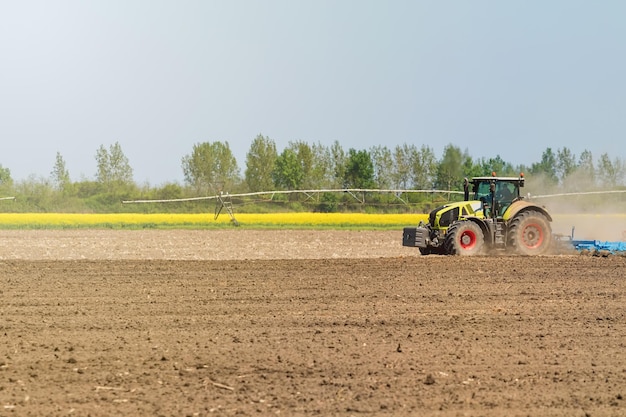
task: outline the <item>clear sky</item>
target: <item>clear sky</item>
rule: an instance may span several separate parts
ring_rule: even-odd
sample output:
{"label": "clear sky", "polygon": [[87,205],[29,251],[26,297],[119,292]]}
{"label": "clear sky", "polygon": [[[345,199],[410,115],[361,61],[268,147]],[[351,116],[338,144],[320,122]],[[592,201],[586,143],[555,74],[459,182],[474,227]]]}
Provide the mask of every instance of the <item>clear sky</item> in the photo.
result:
{"label": "clear sky", "polygon": [[95,152],[118,141],[134,170],[135,181],[154,185],[183,180],[181,160],[199,142],[228,141],[242,170],[251,141],[260,133],[276,141],[279,152],[292,140],[329,145],[337,139],[346,150],[407,143],[431,145],[439,158],[448,143],[468,150],[473,157],[501,155],[508,163],[529,165],[540,160],[543,150],[567,147],[577,155],[587,148],[597,159],[603,152],[626,160],[626,1],[526,0],[511,1],[329,0],[171,0],[0,0],[0,162],[18,180],[34,175],[48,178],[60,151],[73,180],[94,179],[96,171]]}

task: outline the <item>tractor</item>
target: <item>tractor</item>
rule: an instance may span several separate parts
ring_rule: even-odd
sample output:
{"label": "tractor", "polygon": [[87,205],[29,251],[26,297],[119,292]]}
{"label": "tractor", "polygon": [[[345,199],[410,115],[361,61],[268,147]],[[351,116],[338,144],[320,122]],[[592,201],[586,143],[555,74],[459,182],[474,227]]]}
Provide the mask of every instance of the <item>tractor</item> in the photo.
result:
{"label": "tractor", "polygon": [[[476,177],[469,180],[464,178],[464,201],[451,203],[438,207],[429,213],[428,223],[421,222],[417,227],[405,227],[403,233],[403,246],[417,247],[422,255],[436,254],[449,255],[463,255],[467,256],[484,254],[487,250],[502,249],[524,255],[537,255],[544,254],[551,248],[552,236],[550,223],[552,219],[549,213],[542,207],[525,200],[519,191],[524,185],[524,174],[517,177],[498,177],[494,172],[492,176]],[[472,195],[470,200],[470,186]]]}

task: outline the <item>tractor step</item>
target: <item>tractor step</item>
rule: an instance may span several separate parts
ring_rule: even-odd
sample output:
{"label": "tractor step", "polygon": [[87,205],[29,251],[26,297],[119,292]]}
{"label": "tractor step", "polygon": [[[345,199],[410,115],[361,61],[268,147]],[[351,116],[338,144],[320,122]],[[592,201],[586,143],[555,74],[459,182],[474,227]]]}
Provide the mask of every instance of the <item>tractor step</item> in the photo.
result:
{"label": "tractor step", "polygon": [[505,245],[504,224],[500,222],[496,222],[495,227],[495,229],[496,227],[494,239],[495,237],[495,242],[494,242],[496,246],[503,246]]}

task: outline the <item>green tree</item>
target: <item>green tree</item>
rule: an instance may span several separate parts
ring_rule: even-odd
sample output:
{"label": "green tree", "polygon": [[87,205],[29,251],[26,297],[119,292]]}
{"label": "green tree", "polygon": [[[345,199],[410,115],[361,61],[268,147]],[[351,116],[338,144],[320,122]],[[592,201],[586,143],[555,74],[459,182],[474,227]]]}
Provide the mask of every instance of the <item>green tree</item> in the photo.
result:
{"label": "green tree", "polygon": [[592,153],[588,150],[584,150],[581,154],[579,158],[576,170],[576,181],[574,181],[573,188],[585,190],[585,189],[592,188],[596,186],[596,172]]}
{"label": "green tree", "polygon": [[301,184],[298,186],[304,189],[318,188],[318,184],[313,183],[311,174],[314,166],[314,156],[313,151],[310,145],[303,141],[290,141],[287,147],[294,151],[302,171],[302,177]]}
{"label": "green tree", "polygon": [[52,181],[56,189],[63,191],[63,190],[67,190],[70,183],[70,179],[69,172],[66,167],[66,164],[60,152],[57,152],[56,155],[55,164],[51,173]]}
{"label": "green tree", "polygon": [[475,161],[474,160],[469,153],[467,149],[462,153],[462,169],[464,177],[468,177],[469,178],[482,175],[482,167],[480,163]]}
{"label": "green tree", "polygon": [[102,144],[96,152],[97,171],[96,178],[98,183],[104,186],[111,192],[117,186],[126,185],[124,186],[133,185],[133,171],[128,159],[123,152],[120,143],[116,142],[107,150]]}
{"label": "green tree", "polygon": [[250,191],[254,192],[274,190],[272,175],[278,155],[274,141],[259,134],[253,141],[246,156],[245,181]]}
{"label": "green tree", "polygon": [[414,156],[416,152],[416,149],[414,145],[407,145],[405,142],[404,144],[396,146],[393,151],[393,155],[394,169],[392,175],[394,184],[394,188],[403,189],[408,189],[412,184],[412,171]]}
{"label": "green tree", "polygon": [[275,186],[280,189],[293,190],[301,189],[304,177],[304,173],[296,152],[291,148],[285,148],[281,154],[277,157],[272,176]]}
{"label": "green tree", "polygon": [[291,190],[298,189],[310,189],[319,188],[330,183],[330,174],[331,160],[329,151],[320,144],[315,144],[311,146],[305,142],[301,141],[291,141],[281,154],[277,159],[273,176],[275,184],[280,187]]}
{"label": "green tree", "polygon": [[344,186],[347,188],[372,188],[374,185],[374,167],[370,153],[365,150],[356,151],[355,149],[349,149],[344,180]]}
{"label": "green tree", "polygon": [[411,170],[413,186],[416,189],[430,189],[433,184],[433,179],[436,173],[437,167],[437,160],[434,151],[429,147],[423,144],[420,149],[413,154],[411,165]]}
{"label": "green tree", "polygon": [[105,147],[102,144],[98,149],[95,156],[97,165],[96,181],[101,184],[110,184],[112,176],[110,163],[109,160],[109,153]]}
{"label": "green tree", "polygon": [[385,146],[375,146],[369,149],[374,167],[374,180],[378,188],[383,189],[395,188],[393,175],[394,171],[394,159],[391,150]]}
{"label": "green tree", "polygon": [[442,190],[460,190],[464,176],[463,167],[465,159],[463,154],[459,148],[450,144],[444,148],[444,152],[441,160],[437,168],[435,183],[435,187]]}
{"label": "green tree", "polygon": [[166,183],[154,189],[154,198],[159,199],[178,199],[183,198],[183,190],[181,186],[177,183]]}
{"label": "green tree", "polygon": [[332,188],[339,188],[343,187],[343,183],[345,175],[347,159],[346,154],[342,146],[338,141],[334,141],[330,148],[330,153],[331,161],[330,171],[332,172],[333,178]]}
{"label": "green tree", "polygon": [[560,181],[562,185],[567,179],[577,168],[576,159],[575,155],[566,147],[557,150],[556,161],[556,171],[557,175]]}
{"label": "green tree", "polygon": [[231,189],[239,183],[239,168],[230,148],[228,142],[224,142],[217,141],[211,143],[207,142],[195,144],[190,155],[185,155],[182,159],[182,166],[185,182],[194,188],[198,192],[206,192],[208,193]]}
{"label": "green tree", "polygon": [[316,184],[315,188],[331,188],[333,184],[333,179],[331,170],[332,164],[330,149],[318,142],[311,146],[313,162],[309,175],[313,184]]}
{"label": "green tree", "polygon": [[1,164],[0,166],[0,185],[3,189],[8,188],[12,186],[13,182],[11,175],[10,169],[2,166]]}
{"label": "green tree", "polygon": [[128,159],[123,152],[120,143],[116,142],[110,146],[109,153],[109,159],[113,181],[123,184],[133,184],[133,170]]}
{"label": "green tree", "polygon": [[548,183],[548,185],[558,185],[558,178],[556,170],[557,163],[555,155],[551,148],[547,148],[542,155],[541,162],[537,163],[533,163],[530,170],[531,174],[537,176],[543,176]]}
{"label": "green tree", "polygon": [[520,172],[516,172],[516,171],[511,164],[503,160],[503,159],[500,155],[496,155],[496,157],[489,158],[487,159],[483,158],[480,163],[481,169],[480,175],[490,175],[494,172],[499,176],[518,176]]}
{"label": "green tree", "polygon": [[618,158],[611,160],[608,154],[604,153],[600,157],[597,175],[603,187],[608,188],[613,188],[622,184],[624,173],[624,166],[621,160]]}

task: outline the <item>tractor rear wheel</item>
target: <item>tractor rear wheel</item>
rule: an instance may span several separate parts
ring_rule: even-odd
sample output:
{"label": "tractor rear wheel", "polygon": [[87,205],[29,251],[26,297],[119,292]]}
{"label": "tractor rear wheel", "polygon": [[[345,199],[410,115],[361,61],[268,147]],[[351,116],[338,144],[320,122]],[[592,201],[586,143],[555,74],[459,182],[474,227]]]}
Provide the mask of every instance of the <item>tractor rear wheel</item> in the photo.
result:
{"label": "tractor rear wheel", "polygon": [[521,213],[511,220],[508,235],[508,246],[513,248],[518,253],[524,255],[538,255],[545,254],[549,249],[551,245],[551,228],[549,222],[545,216],[538,212],[534,211],[529,211]]}
{"label": "tractor rear wheel", "polygon": [[446,253],[450,255],[472,256],[481,254],[483,252],[485,241],[482,229],[474,222],[465,220],[457,222],[451,225],[446,234],[444,245]]}

